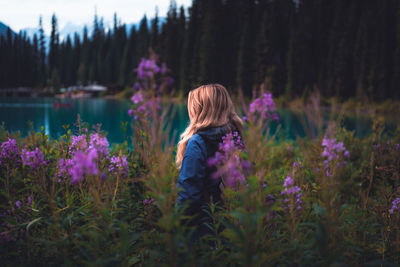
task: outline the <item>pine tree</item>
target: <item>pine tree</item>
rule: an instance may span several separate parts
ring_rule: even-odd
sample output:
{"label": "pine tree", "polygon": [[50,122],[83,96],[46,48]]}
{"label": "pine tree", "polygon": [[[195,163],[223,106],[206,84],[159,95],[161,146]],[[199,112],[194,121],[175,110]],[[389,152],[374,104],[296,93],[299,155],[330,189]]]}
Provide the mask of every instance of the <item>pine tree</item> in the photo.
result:
{"label": "pine tree", "polygon": [[166,22],[163,26],[162,32],[163,40],[163,52],[161,56],[161,60],[166,62],[167,66],[171,69],[171,75],[176,81],[179,77],[179,74],[181,55],[183,43],[183,38],[184,32],[182,32],[182,26],[180,25],[181,21],[178,17],[176,2],[175,1],[171,1],[167,16]]}
{"label": "pine tree", "polygon": [[159,24],[158,11],[158,7],[157,9],[156,7],[155,16],[153,20],[152,19],[151,28],[150,47],[152,48],[154,52],[158,54],[159,52]]}
{"label": "pine tree", "polygon": [[391,95],[398,99],[400,98],[400,3],[398,2],[397,1],[397,6],[395,6],[396,18],[396,24],[395,46],[395,50],[393,60],[393,72],[391,84],[391,89],[389,93]]}
{"label": "pine tree", "polygon": [[86,26],[84,26],[83,33],[83,38],[82,42],[81,51],[80,61],[78,69],[78,80],[79,84],[83,85],[87,84],[89,78],[88,73],[89,64],[90,58],[90,47],[88,35],[88,31]]}
{"label": "pine tree", "polygon": [[46,63],[46,42],[43,27],[42,20],[42,16],[40,16],[39,21],[39,48],[38,46],[39,52],[39,69],[38,86],[41,87],[46,85],[47,78]]}
{"label": "pine tree", "polygon": [[141,21],[139,27],[138,33],[138,37],[137,41],[138,43],[138,53],[139,57],[146,57],[148,53],[149,43],[149,33],[147,21],[147,17],[145,16],[144,16]]}
{"label": "pine tree", "polygon": [[187,28],[185,32],[184,42],[181,57],[180,74],[179,89],[185,93],[187,93],[193,85],[195,79],[196,73],[193,71],[198,63],[195,60],[197,56],[195,52],[196,43],[196,39],[199,35],[198,14],[198,1],[194,0],[191,7],[189,9],[189,18],[187,24]]}
{"label": "pine tree", "polygon": [[237,68],[236,73],[236,87],[242,89],[245,95],[251,95],[251,91],[253,83],[254,63],[255,58],[254,58],[256,27],[254,15],[255,11],[255,6],[253,1],[246,1],[243,6],[238,7],[243,10],[244,16],[242,20],[242,25],[240,35],[240,44],[238,52]]}
{"label": "pine tree", "polygon": [[58,62],[59,37],[57,22],[57,19],[55,14],[52,15],[51,24],[52,25],[51,32],[50,41],[49,62],[49,71],[51,79],[51,83],[53,87],[59,86]]}
{"label": "pine tree", "polygon": [[125,44],[122,58],[120,76],[119,80],[121,85],[132,85],[133,81],[133,67],[137,65],[138,61],[137,52],[137,35],[135,27],[132,27],[131,30],[128,40]]}
{"label": "pine tree", "polygon": [[220,9],[220,0],[204,0],[203,2],[205,9],[208,12],[203,13],[204,17],[202,20],[202,33],[200,42],[199,57],[199,81],[202,83],[212,83],[217,82],[217,67],[215,63],[218,62],[217,45],[217,40],[219,39],[217,27],[214,25],[218,25],[218,12]]}
{"label": "pine tree", "polygon": [[40,80],[39,82],[40,76],[40,57],[39,44],[38,39],[36,33],[35,33],[33,37],[32,50],[32,60],[31,64],[32,70],[32,77],[31,86],[34,87],[40,85]]}
{"label": "pine tree", "polygon": [[261,17],[261,24],[259,27],[259,31],[257,36],[256,45],[256,56],[257,60],[256,64],[255,81],[255,85],[257,86],[266,81],[267,76],[268,76],[272,61],[272,57],[271,44],[272,40],[271,29],[271,19],[269,16],[269,6],[265,5],[261,5],[263,11]]}

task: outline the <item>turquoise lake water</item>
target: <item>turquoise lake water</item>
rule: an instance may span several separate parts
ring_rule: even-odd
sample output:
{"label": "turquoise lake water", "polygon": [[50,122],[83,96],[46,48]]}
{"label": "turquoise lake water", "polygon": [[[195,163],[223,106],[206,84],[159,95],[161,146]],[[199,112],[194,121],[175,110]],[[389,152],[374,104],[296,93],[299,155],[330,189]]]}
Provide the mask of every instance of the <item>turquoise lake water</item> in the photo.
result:
{"label": "turquoise lake water", "polygon": [[[56,138],[65,133],[63,126],[67,124],[74,130],[73,124],[77,121],[77,114],[80,114],[81,119],[91,125],[101,123],[101,129],[106,130],[108,140],[112,143],[118,143],[123,142],[125,137],[121,127],[121,122],[127,122],[130,124],[132,120],[127,113],[131,103],[129,100],[122,100],[98,98],[84,99],[74,99],[63,102],[72,104],[68,107],[55,107],[53,104],[57,102],[62,102],[63,100],[52,98],[14,98],[0,98],[0,122],[4,122],[7,130],[13,131],[20,131],[24,136],[29,130],[29,122],[33,123],[34,130],[39,130],[42,125],[46,133]],[[271,123],[270,128],[270,132],[274,133],[279,125],[280,127],[278,134],[279,138],[288,139],[295,139],[297,135],[304,137],[305,133],[299,114],[290,110],[277,110],[281,121],[277,123]],[[368,116],[346,116],[342,123],[348,130],[355,130],[356,136],[363,136],[370,133],[372,122]],[[188,117],[186,105],[182,104],[174,104],[175,112],[174,116],[168,118],[172,123],[170,136],[176,136],[175,141],[188,124]],[[395,124],[391,122],[387,122],[387,129],[395,128]],[[129,125],[128,127],[128,136],[132,133]]]}

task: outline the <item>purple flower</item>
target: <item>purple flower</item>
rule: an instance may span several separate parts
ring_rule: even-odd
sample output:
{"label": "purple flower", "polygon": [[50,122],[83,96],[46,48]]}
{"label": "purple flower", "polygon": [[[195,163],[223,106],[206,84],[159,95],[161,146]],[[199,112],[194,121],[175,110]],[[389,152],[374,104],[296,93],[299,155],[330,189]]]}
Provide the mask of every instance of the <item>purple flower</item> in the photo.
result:
{"label": "purple flower", "polygon": [[1,145],[0,160],[0,164],[2,164],[2,161],[6,159],[15,160],[19,156],[19,152],[17,144],[15,139],[8,138],[8,141],[3,142]]}
{"label": "purple flower", "polygon": [[151,99],[147,101],[146,109],[149,110],[157,110],[157,111],[161,110],[160,99],[159,97],[154,97],[156,98],[151,98]]}
{"label": "purple flower", "polygon": [[[333,175],[330,172],[330,163],[335,161],[336,160],[340,160],[341,155],[347,159],[350,155],[349,151],[345,149],[343,142],[336,142],[336,138],[327,139],[329,138],[324,138],[322,142],[322,147],[323,145],[324,149],[321,155],[325,158],[324,162],[326,175],[327,176],[329,177]],[[344,161],[342,162],[336,162],[336,167],[345,166],[346,166],[346,162]]]}
{"label": "purple flower", "polygon": [[250,163],[246,160],[242,159],[240,156],[241,151],[245,148],[238,133],[234,132],[235,133],[229,133],[223,137],[222,136],[222,141],[219,145],[219,150],[215,154],[215,155],[207,160],[207,165],[210,167],[215,167],[218,169],[212,175],[212,177],[217,178],[222,177],[226,186],[230,187],[234,189],[240,184],[244,184],[246,180],[244,173],[250,169]]}
{"label": "purple flower", "polygon": [[285,211],[286,210],[292,208],[296,210],[300,210],[302,206],[303,202],[301,200],[302,193],[301,192],[301,188],[295,185],[294,186],[294,181],[290,175],[286,176],[285,180],[283,184],[284,189],[281,191],[281,195],[286,197],[283,199]]}
{"label": "purple flower", "polygon": [[301,161],[299,160],[293,163],[293,165],[294,168],[301,167],[299,168],[304,168],[304,167]]}
{"label": "purple flower", "polygon": [[136,82],[133,87],[134,91],[139,91],[141,87],[140,84],[141,83]]}
{"label": "purple flower", "polygon": [[288,175],[285,179],[283,186],[285,187],[285,188],[293,185],[294,183],[293,179],[289,176]]}
{"label": "purple flower", "polygon": [[142,201],[144,205],[149,206],[156,200],[152,197],[148,199],[145,199]]}
{"label": "purple flower", "polygon": [[[142,99],[138,104],[137,106],[133,106],[135,107],[129,111],[128,111],[131,116],[134,116],[135,121],[139,118],[140,118],[144,119],[152,117],[153,113],[161,110],[160,99],[159,97],[153,97],[152,99],[146,100]],[[135,96],[132,96],[132,101],[140,99],[141,98],[135,98]]]}
{"label": "purple flower", "polygon": [[145,80],[152,79],[159,71],[160,73],[160,69],[157,65],[155,61],[155,60],[150,59],[142,58],[137,70],[139,80]]}
{"label": "purple flower", "polygon": [[22,204],[20,200],[17,200],[15,206],[16,204],[16,207],[20,209],[22,206]]}
{"label": "purple flower", "polygon": [[0,235],[1,235],[0,244],[5,243],[7,243],[11,241],[11,239],[8,234],[7,232],[2,232]]}
{"label": "purple flower", "polygon": [[107,157],[109,152],[109,144],[106,137],[102,136],[98,133],[92,133],[90,137],[90,141],[89,150],[96,150],[99,155]]}
{"label": "purple flower", "polygon": [[392,207],[390,211],[390,214],[394,214],[394,212],[395,210],[400,211],[400,198],[395,198],[397,199],[393,200],[392,205]]}
{"label": "purple flower", "polygon": [[71,152],[78,151],[83,151],[87,149],[87,146],[86,135],[80,135],[78,136],[73,136],[71,137],[72,141],[71,145],[70,145],[69,149]]}
{"label": "purple flower", "polygon": [[286,191],[287,194],[292,195],[297,193],[301,191],[301,190],[298,186],[294,186],[292,187],[288,187]]}
{"label": "purple flower", "polygon": [[109,173],[110,172],[116,175],[120,172],[123,176],[127,176],[129,171],[129,169],[126,157],[125,155],[121,155],[119,156],[115,156],[111,157],[109,169]]}
{"label": "purple flower", "polygon": [[32,205],[32,198],[33,197],[29,196],[27,198],[27,205],[30,206]]}
{"label": "purple flower", "polygon": [[166,80],[167,85],[169,85],[169,86],[173,84],[174,83],[174,79],[171,77],[167,77]]}
{"label": "purple flower", "polygon": [[128,115],[132,117],[134,114],[134,110],[133,109],[129,109],[128,111]]}
{"label": "purple flower", "polygon": [[160,69],[161,73],[162,74],[166,74],[168,70],[167,66],[165,62],[164,61],[161,65],[161,71]]}
{"label": "purple flower", "polygon": [[280,118],[279,120],[279,117],[277,113],[272,113],[271,115],[271,119],[276,122],[279,122]]}
{"label": "purple flower", "polygon": [[137,104],[143,101],[143,96],[141,92],[140,91],[138,92],[132,96],[131,101],[135,104]]}
{"label": "purple flower", "polygon": [[65,159],[61,158],[59,161],[58,165],[59,169],[58,175],[59,177],[63,177],[67,175],[71,175],[71,168],[74,164],[73,160],[71,159]]}
{"label": "purple flower", "polygon": [[31,167],[33,169],[38,168],[42,165],[48,164],[47,163],[44,159],[44,157],[40,149],[36,147],[34,151],[28,151],[24,149],[22,150],[21,157],[23,164],[23,165],[27,165]]}
{"label": "purple flower", "polygon": [[146,111],[146,106],[144,105],[140,105],[137,110],[139,112],[137,113],[142,113]]}
{"label": "purple flower", "polygon": [[246,171],[246,170],[249,171],[250,171],[251,167],[251,165],[249,161],[247,160],[242,160],[242,169]]}
{"label": "purple flower", "polygon": [[84,176],[89,175],[96,175],[98,174],[98,170],[96,162],[96,160],[98,156],[96,150],[92,149],[87,153],[81,152],[79,151],[74,154],[73,160],[73,164],[70,169],[71,178],[71,182],[72,184],[76,184],[83,180]]}
{"label": "purple flower", "polygon": [[264,93],[263,97],[257,98],[250,104],[249,108],[249,112],[252,113],[257,113],[261,114],[264,118],[271,119],[278,121],[279,119],[278,115],[275,113],[273,113],[274,109],[274,102],[271,93]]}

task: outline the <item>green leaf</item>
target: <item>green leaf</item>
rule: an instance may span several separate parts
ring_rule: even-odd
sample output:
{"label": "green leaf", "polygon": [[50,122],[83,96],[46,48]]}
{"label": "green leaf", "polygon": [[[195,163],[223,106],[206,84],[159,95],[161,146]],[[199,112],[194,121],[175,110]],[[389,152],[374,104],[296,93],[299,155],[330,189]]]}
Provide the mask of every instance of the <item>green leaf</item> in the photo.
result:
{"label": "green leaf", "polygon": [[27,227],[26,228],[27,232],[31,226],[40,220],[41,220],[42,217],[38,217],[40,218],[37,218],[28,223]]}
{"label": "green leaf", "polygon": [[128,260],[128,262],[129,266],[133,265],[141,261],[140,260],[138,257],[134,256],[132,257]]}

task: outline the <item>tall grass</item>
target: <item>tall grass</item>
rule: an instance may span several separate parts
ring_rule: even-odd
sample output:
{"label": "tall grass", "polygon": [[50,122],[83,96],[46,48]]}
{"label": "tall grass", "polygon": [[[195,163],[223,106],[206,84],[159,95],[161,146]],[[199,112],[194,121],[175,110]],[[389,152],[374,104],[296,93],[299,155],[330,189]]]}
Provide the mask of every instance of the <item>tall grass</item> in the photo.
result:
{"label": "tall grass", "polygon": [[[225,266],[308,265],[318,266],[337,265],[400,265],[400,212],[393,202],[400,197],[400,128],[390,134],[384,132],[384,119],[376,117],[372,127],[372,136],[356,138],[353,133],[340,127],[340,121],[333,122],[323,119],[318,96],[302,107],[305,112],[304,126],[309,136],[294,141],[277,140],[267,133],[274,109],[269,106],[266,114],[244,104],[244,114],[247,118],[243,140],[245,147],[239,154],[242,159],[248,161],[251,167],[246,173],[246,181],[234,187],[226,187],[223,192],[224,206],[212,205],[207,211],[212,219],[208,224],[211,233],[193,244],[191,236],[194,230],[185,223],[187,218],[176,205],[178,171],[174,162],[175,145],[167,136],[170,110],[160,110],[161,95],[149,90],[141,89],[143,100],[133,104],[131,115],[137,116],[133,125],[133,149],[128,148],[127,142],[112,147],[106,146],[105,133],[98,128],[93,130],[79,120],[74,129],[66,129],[66,133],[58,139],[52,139],[42,131],[32,131],[25,137],[8,132],[3,126],[0,131],[0,179],[1,185],[0,206],[0,260],[4,266],[29,265],[64,265],[181,266]],[[36,154],[27,162],[21,155],[37,148],[42,152],[43,160]],[[81,166],[81,175],[75,180],[75,166]],[[62,160],[74,162],[68,168],[61,164]],[[149,104],[147,112],[141,112],[140,105]],[[78,156],[85,160],[85,164],[76,160]],[[14,150],[10,139],[16,140]]]}

